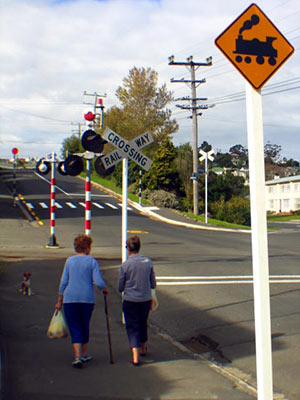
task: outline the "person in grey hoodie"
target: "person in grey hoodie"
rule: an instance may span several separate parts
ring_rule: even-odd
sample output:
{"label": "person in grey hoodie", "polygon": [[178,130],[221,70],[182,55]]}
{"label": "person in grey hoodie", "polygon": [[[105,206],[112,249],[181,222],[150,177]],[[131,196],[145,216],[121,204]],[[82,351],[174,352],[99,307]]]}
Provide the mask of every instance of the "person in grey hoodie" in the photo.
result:
{"label": "person in grey hoodie", "polygon": [[126,241],[126,245],[128,258],[120,267],[118,286],[119,291],[123,293],[123,301],[122,308],[124,313],[125,319],[126,330],[130,347],[132,352],[132,363],[136,366],[140,365],[139,360],[139,347],[141,356],[146,356],[146,343],[148,339],[147,328],[147,322],[152,302],[152,296],[151,289],[156,288],[156,281],[152,261],[151,259],[139,253],[141,244],[138,236],[133,236]]}

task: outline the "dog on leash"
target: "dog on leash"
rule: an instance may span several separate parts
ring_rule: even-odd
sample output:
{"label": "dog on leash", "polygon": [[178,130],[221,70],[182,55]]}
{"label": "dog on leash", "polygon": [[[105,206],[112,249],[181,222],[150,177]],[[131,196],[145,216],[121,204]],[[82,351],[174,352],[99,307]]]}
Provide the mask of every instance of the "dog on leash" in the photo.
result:
{"label": "dog on leash", "polygon": [[23,276],[23,280],[21,286],[20,293],[21,293],[25,296],[30,296],[32,295],[31,286],[31,278],[32,274],[28,272],[25,272]]}

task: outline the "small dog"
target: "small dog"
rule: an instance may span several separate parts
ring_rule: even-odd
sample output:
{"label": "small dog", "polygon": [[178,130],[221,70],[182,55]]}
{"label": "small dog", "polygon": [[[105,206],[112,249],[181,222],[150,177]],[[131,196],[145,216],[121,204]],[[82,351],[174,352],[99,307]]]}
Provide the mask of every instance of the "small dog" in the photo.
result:
{"label": "small dog", "polygon": [[31,279],[32,274],[28,272],[25,272],[24,275],[23,280],[21,286],[20,293],[21,293],[25,296],[30,296],[32,295],[31,286],[31,282],[30,277]]}

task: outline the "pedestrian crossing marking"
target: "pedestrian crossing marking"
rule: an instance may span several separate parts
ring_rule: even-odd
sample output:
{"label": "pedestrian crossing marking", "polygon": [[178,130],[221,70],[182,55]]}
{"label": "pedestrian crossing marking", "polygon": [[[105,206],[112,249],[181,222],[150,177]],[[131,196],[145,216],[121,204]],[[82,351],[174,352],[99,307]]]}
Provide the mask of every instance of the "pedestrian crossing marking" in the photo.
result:
{"label": "pedestrian crossing marking", "polygon": [[92,202],[93,205],[100,209],[104,209],[104,207],[98,203],[94,202]]}
{"label": "pedestrian crossing marking", "polygon": [[107,206],[113,209],[117,209],[119,208],[114,205],[110,203],[105,203]]}
{"label": "pedestrian crossing marking", "polygon": [[[57,209],[63,209],[65,205],[72,209],[74,209],[78,208],[78,204],[84,208],[86,207],[85,202],[81,202],[75,203],[69,201],[59,203],[56,200],[54,204]],[[116,210],[123,206],[122,203],[118,203],[118,206],[108,202],[103,205],[97,202],[91,202],[92,205],[101,210],[105,209],[107,207]],[[41,201],[41,202],[34,203],[30,202],[25,202],[26,206],[27,205],[28,209],[32,210],[39,206],[43,209],[48,209],[50,208],[50,204],[46,202]],[[132,211],[133,211],[133,207],[127,206],[127,210]]]}
{"label": "pedestrian crossing marking", "polygon": [[66,202],[65,204],[67,204],[70,208],[75,209],[73,208],[77,208],[77,206],[70,202]]}
{"label": "pedestrian crossing marking", "polygon": [[[127,206],[127,210],[132,211],[133,209],[131,207]],[[123,204],[122,203],[118,203],[119,206],[122,207],[123,207]]]}

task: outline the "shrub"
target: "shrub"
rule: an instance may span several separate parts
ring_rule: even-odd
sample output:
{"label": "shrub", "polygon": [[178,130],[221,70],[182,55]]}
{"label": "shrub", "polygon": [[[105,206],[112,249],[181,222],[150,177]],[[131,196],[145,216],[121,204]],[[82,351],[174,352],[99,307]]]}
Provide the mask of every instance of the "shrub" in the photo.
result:
{"label": "shrub", "polygon": [[146,189],[142,191],[142,197],[143,199],[148,200],[150,195],[151,195],[152,191],[150,189]]}
{"label": "shrub", "polygon": [[159,207],[161,207],[179,209],[180,207],[179,201],[174,193],[170,193],[162,190],[158,190],[150,193],[148,197],[149,201],[155,205]]}
{"label": "shrub", "polygon": [[233,223],[249,226],[251,225],[250,210],[250,200],[240,197],[232,197],[229,201],[225,202],[223,198],[219,201],[211,204],[210,209],[212,216],[216,219],[228,222]]}

